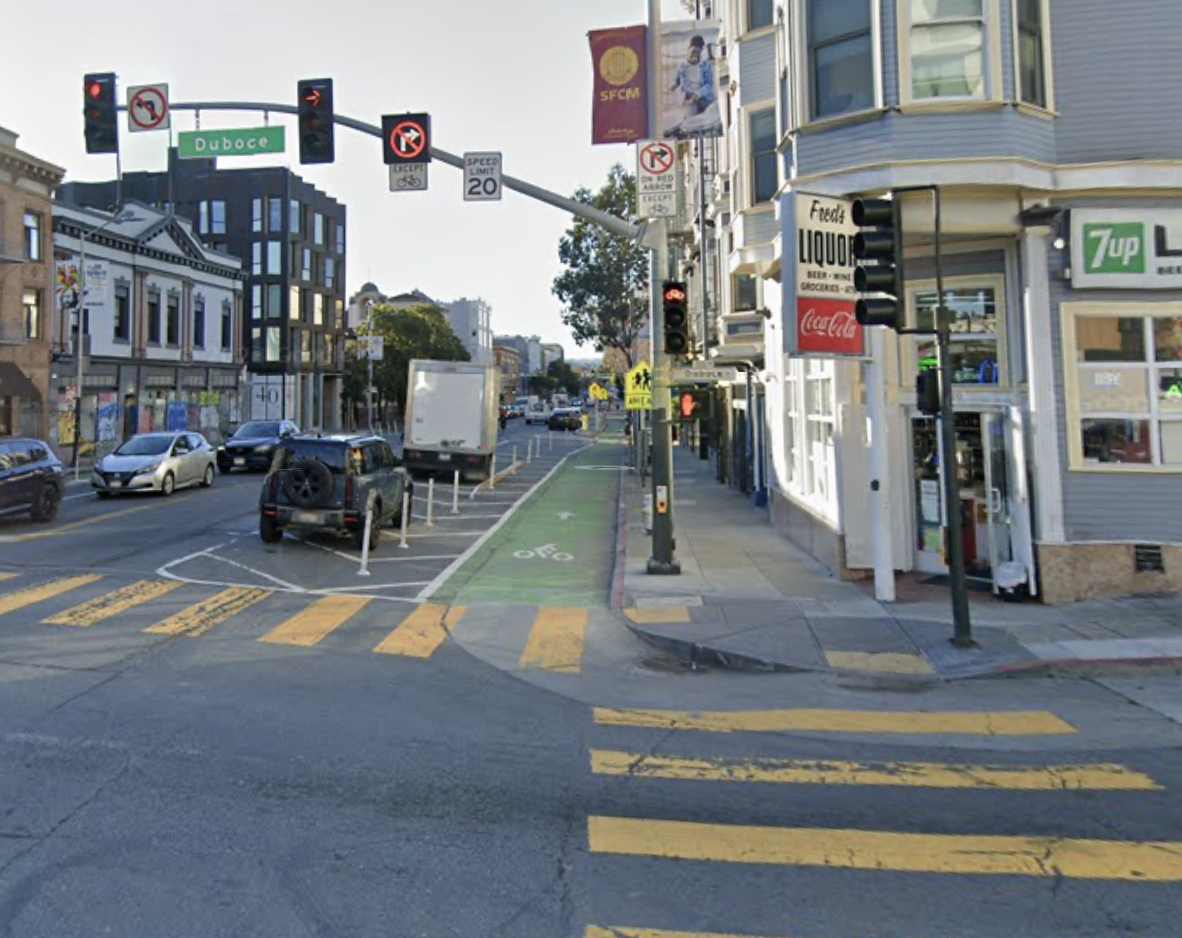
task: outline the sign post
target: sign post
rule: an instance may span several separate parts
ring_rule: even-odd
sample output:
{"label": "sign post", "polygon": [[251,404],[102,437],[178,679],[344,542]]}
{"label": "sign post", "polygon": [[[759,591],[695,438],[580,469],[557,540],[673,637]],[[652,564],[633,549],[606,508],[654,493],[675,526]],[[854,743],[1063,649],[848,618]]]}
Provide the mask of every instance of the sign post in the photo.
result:
{"label": "sign post", "polygon": [[677,209],[676,150],[674,141],[658,140],[645,140],[637,144],[637,196],[638,218],[659,218],[674,215]]}

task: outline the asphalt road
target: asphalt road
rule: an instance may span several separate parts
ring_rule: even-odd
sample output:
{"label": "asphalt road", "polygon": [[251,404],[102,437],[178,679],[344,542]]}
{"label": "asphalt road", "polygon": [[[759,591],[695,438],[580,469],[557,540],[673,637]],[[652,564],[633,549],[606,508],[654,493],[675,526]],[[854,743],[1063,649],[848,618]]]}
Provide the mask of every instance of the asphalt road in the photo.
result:
{"label": "asphalt road", "polygon": [[[568,436],[460,513],[401,548],[387,537],[367,578],[345,545],[288,542],[269,554],[253,535],[258,476],[220,478],[213,489],[142,501],[68,501],[56,525],[5,524],[0,538],[0,936],[159,938],[389,936],[891,938],[1175,938],[1182,899],[1182,727],[1091,682],[1027,680],[894,690],[809,676],[686,673],[634,642],[602,605],[615,509],[610,468],[623,451]],[[583,563],[567,598],[542,557],[515,557],[543,539]],[[578,641],[579,657],[545,657]],[[496,587],[509,581],[522,589],[507,598]],[[449,524],[481,535],[450,538]]]}

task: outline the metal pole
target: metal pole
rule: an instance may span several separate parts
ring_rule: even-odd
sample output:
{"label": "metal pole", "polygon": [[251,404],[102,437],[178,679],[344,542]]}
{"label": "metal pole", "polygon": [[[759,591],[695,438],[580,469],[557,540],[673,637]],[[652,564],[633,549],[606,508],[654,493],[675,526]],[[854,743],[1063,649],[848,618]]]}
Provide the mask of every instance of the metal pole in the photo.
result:
{"label": "metal pole", "polygon": [[871,515],[874,570],[875,598],[881,602],[894,602],[896,598],[890,515],[889,455],[887,441],[885,372],[886,353],[884,329],[870,329],[871,359],[867,369],[867,394],[869,407],[870,441],[869,448],[872,508]]}
{"label": "metal pole", "polygon": [[428,484],[426,527],[434,527],[433,514],[434,516],[434,496],[435,478],[431,477]]}
{"label": "metal pole", "polygon": [[366,349],[367,367],[367,417],[368,427],[371,433],[373,432],[373,400],[374,394],[373,371],[372,342],[373,330],[372,321],[374,301],[370,298],[367,302],[367,345]]}
{"label": "metal pole", "polygon": [[962,648],[973,647],[973,642],[968,599],[957,464],[957,447],[953,391],[954,372],[951,356],[951,318],[944,302],[945,297],[941,256],[941,205],[939,189],[933,187],[936,283],[937,295],[936,326],[941,388],[941,441],[943,453],[940,462],[946,508],[947,549],[951,584],[954,628],[953,645]]}
{"label": "metal pole", "polygon": [[511,467],[513,467],[513,473],[516,474],[518,470],[517,466],[518,458],[518,449],[517,444],[513,446],[512,454]]}
{"label": "metal pole", "polygon": [[80,263],[79,274],[80,294],[77,314],[75,351],[76,363],[76,390],[74,444],[73,449],[73,468],[75,481],[80,480],[80,449],[82,430],[82,406],[84,374],[84,336],[83,327],[87,308],[86,259],[86,233],[80,233]]}
{"label": "metal pole", "polygon": [[[667,246],[667,230],[663,218],[651,222],[650,259],[650,343],[652,358],[652,439],[653,443],[652,492],[654,511],[652,530],[652,554],[647,563],[647,573],[655,575],[675,575],[681,572],[674,551],[674,512],[671,427],[668,418],[670,373],[670,363],[664,349],[663,336],[664,331],[661,286],[666,270]],[[659,60],[661,12],[661,0],[648,0],[648,62],[655,63]],[[657,117],[659,70],[655,65],[649,69],[648,86],[649,127],[651,133],[659,133]]]}
{"label": "metal pole", "polygon": [[451,514],[456,515],[460,514],[459,507],[460,473],[458,469],[454,471],[453,484],[453,494]]}

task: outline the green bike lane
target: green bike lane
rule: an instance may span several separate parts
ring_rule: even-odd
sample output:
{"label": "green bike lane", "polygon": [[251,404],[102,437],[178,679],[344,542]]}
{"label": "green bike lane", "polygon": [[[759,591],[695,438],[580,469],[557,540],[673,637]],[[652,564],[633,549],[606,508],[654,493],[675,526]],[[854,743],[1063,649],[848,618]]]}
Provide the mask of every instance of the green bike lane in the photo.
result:
{"label": "green bike lane", "polygon": [[607,606],[615,558],[615,536],[620,467],[625,463],[627,450],[621,444],[598,442],[569,456],[489,540],[482,545],[432,596],[433,602],[466,607],[493,604],[552,606]]}

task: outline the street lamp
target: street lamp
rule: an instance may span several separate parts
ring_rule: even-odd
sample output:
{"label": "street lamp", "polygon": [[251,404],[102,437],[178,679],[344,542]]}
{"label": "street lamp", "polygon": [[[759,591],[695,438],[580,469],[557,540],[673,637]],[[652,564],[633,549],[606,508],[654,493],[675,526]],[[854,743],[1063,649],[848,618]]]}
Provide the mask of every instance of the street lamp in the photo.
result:
{"label": "street lamp", "polygon": [[80,248],[79,281],[79,298],[75,328],[76,388],[74,442],[73,447],[73,465],[75,482],[80,479],[80,445],[82,426],[82,407],[84,374],[83,323],[86,310],[86,251],[87,241],[114,224],[141,220],[130,208],[119,211],[100,226],[79,236]]}

